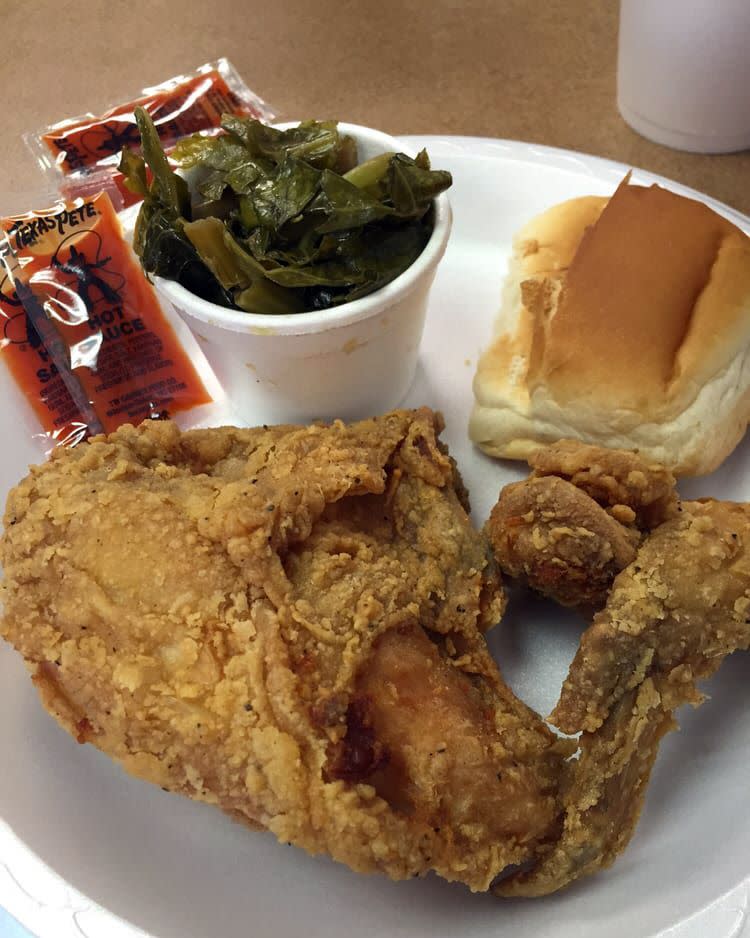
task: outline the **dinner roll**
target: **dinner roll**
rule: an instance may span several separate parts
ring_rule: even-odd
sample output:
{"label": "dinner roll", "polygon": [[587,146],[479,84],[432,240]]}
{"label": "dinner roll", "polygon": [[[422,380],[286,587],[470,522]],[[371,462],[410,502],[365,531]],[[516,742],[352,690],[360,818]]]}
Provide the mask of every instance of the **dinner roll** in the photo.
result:
{"label": "dinner roll", "polygon": [[558,204],[529,222],[516,237],[493,341],[480,360],[474,382],[475,405],[470,422],[470,436],[489,455],[525,460],[539,447],[562,438],[575,438],[613,448],[635,449],[684,476],[713,471],[741,440],[750,418],[750,237],[702,203],[675,194],[658,186],[631,186],[627,177],[611,198],[585,197]]}

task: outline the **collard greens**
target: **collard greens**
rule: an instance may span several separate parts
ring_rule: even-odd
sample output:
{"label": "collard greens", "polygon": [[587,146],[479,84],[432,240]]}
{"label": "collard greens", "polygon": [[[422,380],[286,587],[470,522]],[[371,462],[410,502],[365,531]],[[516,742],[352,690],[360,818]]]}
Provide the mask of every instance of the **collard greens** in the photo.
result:
{"label": "collard greens", "polygon": [[144,198],[136,226],[134,246],[146,272],[176,280],[204,299],[254,313],[292,313],[331,307],[369,294],[400,275],[424,249],[433,228],[433,199],[452,184],[449,172],[432,170],[425,150],[413,159],[402,153],[386,153],[358,165],[355,140],[340,133],[335,122],[306,121],[286,131],[274,128],[253,119],[224,115],[221,136],[194,135],[181,140],[171,155],[191,184],[172,170],[149,115],[136,108],[142,154],[123,150],[120,167],[129,188]]}

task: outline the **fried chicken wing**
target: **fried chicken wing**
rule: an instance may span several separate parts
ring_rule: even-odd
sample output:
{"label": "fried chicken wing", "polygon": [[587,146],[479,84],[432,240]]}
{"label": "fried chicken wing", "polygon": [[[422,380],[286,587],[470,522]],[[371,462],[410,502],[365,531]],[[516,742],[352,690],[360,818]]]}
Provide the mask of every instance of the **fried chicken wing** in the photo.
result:
{"label": "fried chicken wing", "polygon": [[633,564],[619,576],[606,607],[584,634],[552,719],[564,732],[593,731],[600,727],[620,697],[648,676],[664,679],[663,690],[679,702],[701,700],[692,689],[695,681],[712,676],[726,655],[750,644],[750,505],[709,500],[683,503],[678,517],[660,527],[645,542]]}
{"label": "fried chicken wing", "polygon": [[544,895],[612,863],[629,841],[637,823],[661,736],[676,725],[671,713],[683,703],[698,705],[704,700],[695,683],[715,673],[727,653],[750,647],[750,506],[725,502],[684,502],[678,517],[664,523],[645,541],[633,563],[617,576],[608,603],[585,633],[551,720],[567,734],[581,731],[579,759],[568,764],[563,782],[564,824],[561,839],[531,871],[500,885],[503,895]]}
{"label": "fried chicken wing", "polygon": [[643,533],[675,514],[677,502],[672,473],[660,466],[647,463],[635,453],[609,450],[572,441],[562,441],[537,451],[528,462],[534,471],[529,479],[504,487],[485,529],[503,573],[526,582],[530,587],[564,605],[587,610],[603,607],[615,576],[633,560]]}
{"label": "fried chicken wing", "polygon": [[381,871],[397,879],[433,871],[481,891],[508,865],[529,861],[561,832],[557,778],[569,747],[507,690],[480,634],[499,618],[505,599],[484,538],[471,528],[453,464],[436,440],[439,420],[427,411],[394,413],[355,425],[203,430],[182,433],[169,422],[126,427],[71,450],[57,451],[46,465],[37,468],[9,495],[1,553],[4,569],[2,634],[24,655],[46,708],[80,741],[95,744],[135,775],[208,803],[313,853],[325,852],[358,871]]}

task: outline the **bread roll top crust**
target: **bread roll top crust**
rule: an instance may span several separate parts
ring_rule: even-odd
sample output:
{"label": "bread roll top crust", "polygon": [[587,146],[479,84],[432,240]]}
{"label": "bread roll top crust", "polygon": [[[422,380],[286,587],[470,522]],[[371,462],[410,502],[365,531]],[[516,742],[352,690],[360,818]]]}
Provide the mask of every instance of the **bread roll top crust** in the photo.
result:
{"label": "bread roll top crust", "polygon": [[[736,341],[750,339],[750,323],[744,309],[750,295],[750,238],[702,203],[675,194],[658,186],[644,187],[622,183],[592,226],[577,232],[579,243],[556,298],[548,289],[521,289],[535,324],[527,382],[531,394],[538,385],[547,385],[560,403],[591,396],[604,398],[613,406],[648,412],[659,410],[672,396],[684,394],[687,382],[705,380],[724,366],[734,353]],[[563,255],[568,256],[571,233],[568,229],[562,238]]]}

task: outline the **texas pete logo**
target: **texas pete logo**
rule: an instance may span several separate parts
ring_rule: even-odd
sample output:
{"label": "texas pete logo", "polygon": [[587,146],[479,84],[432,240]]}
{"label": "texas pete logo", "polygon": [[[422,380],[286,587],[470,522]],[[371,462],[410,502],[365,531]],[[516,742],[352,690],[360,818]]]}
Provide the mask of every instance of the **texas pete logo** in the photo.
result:
{"label": "texas pete logo", "polygon": [[[32,218],[16,220],[6,232],[16,251],[35,246],[44,239],[48,233],[53,232],[59,236],[65,235],[70,228],[76,228],[89,219],[96,217],[98,213],[93,203],[85,202],[78,206],[67,206],[55,212],[40,214]],[[11,249],[8,245],[0,244],[0,256],[8,255]]]}

